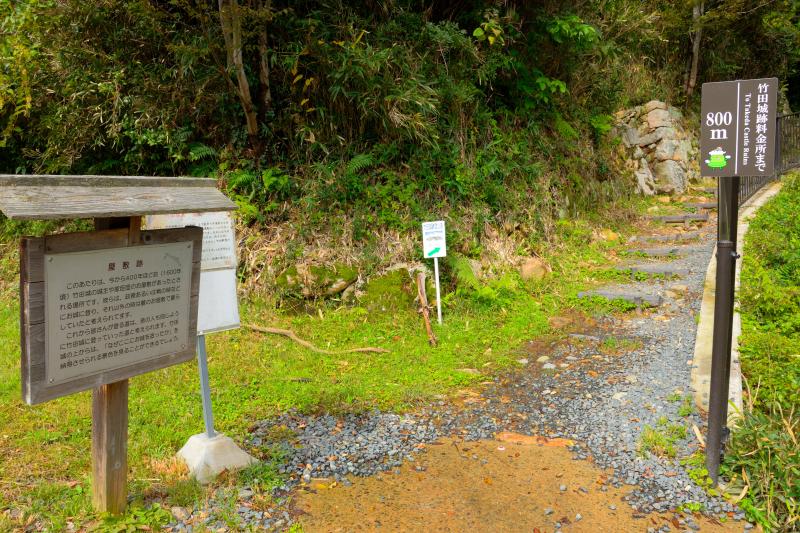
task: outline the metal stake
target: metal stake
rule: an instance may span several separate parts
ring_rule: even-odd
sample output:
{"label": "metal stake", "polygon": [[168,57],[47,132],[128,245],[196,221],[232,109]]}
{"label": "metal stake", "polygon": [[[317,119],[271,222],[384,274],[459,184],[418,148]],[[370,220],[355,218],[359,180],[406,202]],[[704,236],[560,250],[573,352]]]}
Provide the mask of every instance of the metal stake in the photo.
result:
{"label": "metal stake", "polygon": [[200,376],[203,415],[206,433],[209,438],[213,438],[217,435],[214,429],[213,413],[210,395],[210,391],[208,369],[205,339],[204,335],[198,335],[197,340],[198,364]]}
{"label": "metal stake", "polygon": [[437,314],[438,322],[441,326],[442,322],[442,315],[440,297],[439,269],[438,261],[438,257],[434,257],[435,284],[437,307]]}

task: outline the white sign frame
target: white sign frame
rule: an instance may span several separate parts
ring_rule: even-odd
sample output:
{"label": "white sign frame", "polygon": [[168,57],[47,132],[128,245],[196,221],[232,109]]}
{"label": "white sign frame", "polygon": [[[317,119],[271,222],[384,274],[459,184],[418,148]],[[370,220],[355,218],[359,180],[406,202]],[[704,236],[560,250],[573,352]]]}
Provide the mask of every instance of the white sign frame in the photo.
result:
{"label": "white sign frame", "polygon": [[437,221],[425,222],[422,223],[423,251],[423,257],[426,259],[446,257],[447,253],[446,234],[445,222],[442,220]]}

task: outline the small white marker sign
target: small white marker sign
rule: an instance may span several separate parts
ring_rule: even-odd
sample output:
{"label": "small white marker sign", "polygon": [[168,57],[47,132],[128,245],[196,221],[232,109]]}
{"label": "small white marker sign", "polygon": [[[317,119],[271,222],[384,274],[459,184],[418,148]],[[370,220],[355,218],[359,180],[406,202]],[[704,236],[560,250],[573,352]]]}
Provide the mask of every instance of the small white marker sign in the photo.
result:
{"label": "small white marker sign", "polygon": [[437,313],[438,323],[442,324],[442,317],[440,295],[440,289],[438,259],[440,257],[446,257],[446,244],[445,221],[422,222],[423,248],[423,254],[426,259],[434,258],[435,286],[436,291]]}
{"label": "small white marker sign", "polygon": [[446,257],[446,246],[445,221],[434,221],[432,222],[422,222],[423,246],[423,254],[426,259],[442,257]]}

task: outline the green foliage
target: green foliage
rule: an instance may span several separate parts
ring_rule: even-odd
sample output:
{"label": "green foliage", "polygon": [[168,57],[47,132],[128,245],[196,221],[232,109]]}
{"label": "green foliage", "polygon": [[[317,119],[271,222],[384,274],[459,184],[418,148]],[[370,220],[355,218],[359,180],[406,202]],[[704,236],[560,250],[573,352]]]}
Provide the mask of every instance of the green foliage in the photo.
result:
{"label": "green foliage", "polygon": [[686,437],[686,427],[679,424],[672,423],[665,417],[660,417],[655,426],[645,425],[639,440],[638,447],[638,452],[642,457],[646,457],[652,454],[660,457],[673,458],[676,456],[676,452],[675,445],[677,441]]}
{"label": "green foliage", "polygon": [[797,362],[800,351],[800,230],[800,216],[796,207],[800,201],[800,180],[795,174],[786,178],[782,191],[758,211],[746,236],[740,298],[743,328],[740,344],[743,372],[749,385],[748,406],[731,437],[725,456],[724,473],[730,480],[731,491],[740,491],[747,486],[746,496],[738,503],[747,513],[749,519],[760,524],[768,531],[788,531],[800,524],[800,488],[796,482],[800,472],[800,446],[796,437],[800,434],[800,418],[796,410],[800,400],[800,367]]}
{"label": "green foliage", "polygon": [[760,389],[755,398],[757,405],[768,408],[775,401],[785,410],[800,403],[800,366],[797,361],[800,350],[800,214],[796,208],[800,199],[800,179],[794,176],[787,177],[782,191],[758,212],[751,224],[746,239],[740,298],[743,328],[743,334],[740,341],[743,371],[751,387]]}
{"label": "green foliage", "polygon": [[135,507],[129,508],[122,517],[110,516],[104,516],[95,530],[101,533],[133,533],[137,531],[148,530],[156,530],[160,529],[172,520],[172,514],[157,503],[149,507],[145,508]]}
{"label": "green foliage", "polygon": [[721,473],[729,479],[729,491],[738,493],[747,486],[746,497],[738,503],[746,512],[749,519],[762,525],[766,531],[792,531],[800,522],[800,485],[796,482],[800,475],[800,416],[795,409],[784,411],[777,402],[770,407],[749,410],[738,423],[726,448],[725,459]]}
{"label": "green foliage", "polygon": [[686,417],[690,416],[696,412],[694,404],[694,400],[691,394],[689,394],[685,396],[684,395],[681,405],[679,406],[677,414],[682,417]]}
{"label": "green foliage", "polygon": [[709,475],[705,463],[705,454],[699,451],[682,459],[681,463],[685,468],[688,475],[692,481],[711,495],[718,497],[719,493]]}

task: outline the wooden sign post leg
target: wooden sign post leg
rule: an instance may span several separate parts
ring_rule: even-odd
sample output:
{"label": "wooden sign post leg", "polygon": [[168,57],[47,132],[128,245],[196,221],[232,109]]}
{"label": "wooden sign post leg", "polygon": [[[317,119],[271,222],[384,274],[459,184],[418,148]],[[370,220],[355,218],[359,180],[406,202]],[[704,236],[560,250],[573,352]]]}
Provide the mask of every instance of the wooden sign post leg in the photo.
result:
{"label": "wooden sign post leg", "polygon": [[92,398],[92,417],[93,421],[92,438],[93,486],[93,501],[95,509],[99,512],[118,514],[124,513],[127,501],[127,441],[128,419],[128,379],[96,388],[94,388]]}
{"label": "wooden sign post leg", "polygon": [[[128,399],[129,381],[125,380],[98,387],[93,390],[92,401],[92,439],[93,503],[96,511],[115,515],[124,513],[127,502],[127,469],[128,413]],[[128,244],[139,242],[141,226],[141,217],[114,219],[95,219],[95,229],[111,229],[121,227],[129,227]]]}

